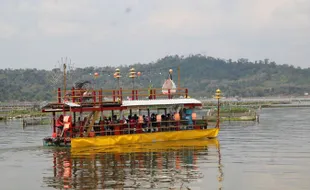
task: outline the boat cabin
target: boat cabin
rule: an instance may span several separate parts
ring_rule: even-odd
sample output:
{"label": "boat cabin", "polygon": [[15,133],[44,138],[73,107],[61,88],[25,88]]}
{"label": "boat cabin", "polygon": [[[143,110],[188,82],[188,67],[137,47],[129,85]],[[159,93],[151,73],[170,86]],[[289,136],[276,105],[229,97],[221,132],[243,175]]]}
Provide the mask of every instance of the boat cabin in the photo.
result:
{"label": "boat cabin", "polygon": [[202,102],[188,96],[188,89],[178,89],[173,93],[168,89],[166,94],[161,93],[161,89],[148,89],[124,90],[121,88],[117,90],[101,90],[72,89],[64,92],[65,96],[63,96],[60,87],[58,90],[57,102],[53,102],[48,104],[42,108],[42,112],[51,112],[53,116],[53,133],[52,138],[46,138],[44,141],[52,144],[55,139],[65,144],[70,142],[72,138],[80,138],[104,136],[117,136],[133,134],[142,134],[191,130],[203,130],[208,128],[208,123],[206,118],[197,118],[196,110],[202,108]]}

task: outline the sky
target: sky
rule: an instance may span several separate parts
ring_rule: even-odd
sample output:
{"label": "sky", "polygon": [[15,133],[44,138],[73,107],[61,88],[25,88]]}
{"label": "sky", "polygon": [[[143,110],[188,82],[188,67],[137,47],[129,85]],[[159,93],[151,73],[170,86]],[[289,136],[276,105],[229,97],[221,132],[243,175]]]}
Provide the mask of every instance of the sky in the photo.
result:
{"label": "sky", "polygon": [[43,0],[0,0],[0,69],[9,68],[15,69],[22,68],[52,69],[59,66],[58,62],[63,56],[71,59],[74,67],[130,65],[136,63],[147,63],[155,61],[168,55],[179,55],[202,54],[218,58],[238,60],[240,58],[246,58],[252,61],[268,58],[278,64],[288,64],[305,68],[310,67],[309,57],[310,53],[310,0],[305,0]]}

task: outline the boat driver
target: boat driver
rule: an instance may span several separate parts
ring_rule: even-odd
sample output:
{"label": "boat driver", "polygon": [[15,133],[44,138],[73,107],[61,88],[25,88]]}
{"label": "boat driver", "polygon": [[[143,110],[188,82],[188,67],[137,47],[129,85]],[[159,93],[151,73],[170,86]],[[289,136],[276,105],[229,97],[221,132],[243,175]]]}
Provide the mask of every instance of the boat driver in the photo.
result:
{"label": "boat driver", "polygon": [[58,136],[60,136],[63,130],[64,125],[63,122],[63,117],[64,119],[63,115],[60,115],[56,122],[56,126],[58,130],[57,132]]}

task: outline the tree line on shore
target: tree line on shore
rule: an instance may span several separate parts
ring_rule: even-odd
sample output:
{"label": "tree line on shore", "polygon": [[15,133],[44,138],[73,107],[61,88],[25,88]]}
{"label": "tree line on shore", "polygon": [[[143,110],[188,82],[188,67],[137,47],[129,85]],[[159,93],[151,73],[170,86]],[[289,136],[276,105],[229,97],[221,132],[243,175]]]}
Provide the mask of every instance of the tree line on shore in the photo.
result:
{"label": "tree line on shore", "polygon": [[[76,82],[88,80],[92,82],[93,87],[106,89],[117,88],[117,82],[113,75],[116,68],[120,69],[121,76],[120,81],[120,86],[124,88],[128,88],[132,86],[132,81],[129,77],[129,68],[135,68],[136,72],[140,72],[142,74],[136,78],[134,84],[136,88],[147,88],[151,86],[155,88],[160,88],[167,77],[169,68],[173,70],[173,80],[178,84],[178,67],[180,70],[180,86],[188,88],[191,97],[212,97],[216,89],[220,88],[225,96],[255,97],[285,95],[302,95],[306,92],[310,92],[310,68],[304,69],[285,64],[279,65],[267,59],[252,62],[247,59],[239,59],[235,61],[211,57],[198,54],[186,57],[177,55],[173,56],[167,56],[154,62],[146,64],[137,63],[130,65],[122,65],[118,67],[106,66],[102,67],[68,68],[67,73],[68,89]],[[24,69],[0,69],[0,93],[1,91],[0,101],[3,102],[15,100],[24,101],[47,101],[55,99],[57,87],[62,87],[63,81],[63,72],[59,67],[52,70]],[[94,73],[99,73],[95,77]]]}

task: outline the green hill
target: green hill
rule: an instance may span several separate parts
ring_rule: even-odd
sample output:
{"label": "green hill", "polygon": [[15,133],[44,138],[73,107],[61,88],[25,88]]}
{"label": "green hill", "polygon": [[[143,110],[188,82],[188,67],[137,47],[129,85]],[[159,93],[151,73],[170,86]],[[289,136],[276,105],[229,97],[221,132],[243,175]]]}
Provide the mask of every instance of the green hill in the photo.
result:
{"label": "green hill", "polygon": [[[310,92],[310,69],[303,69],[287,65],[278,65],[274,62],[269,62],[268,59],[252,62],[250,62],[246,59],[240,59],[236,61],[219,59],[200,55],[194,55],[187,57],[181,57],[177,56],[169,56],[148,64],[137,64],[117,67],[121,69],[121,86],[131,88],[131,82],[128,76],[128,71],[132,67],[141,72],[141,76],[135,80],[135,86],[148,87],[151,81],[154,87],[160,88],[168,74],[168,69],[173,68],[173,79],[177,85],[177,68],[180,67],[180,81],[181,87],[188,87],[192,97],[210,97],[215,91],[219,87],[226,96],[239,96],[243,97],[256,96],[295,95],[302,95],[306,92]],[[19,101],[51,100],[55,94],[56,87],[62,87],[62,71],[59,69],[53,69],[52,71],[32,69],[0,69],[1,92],[0,101],[21,100]],[[69,69],[68,74],[68,87],[71,87],[74,82],[89,80],[93,81],[97,87],[108,88],[113,88],[117,86],[116,80],[112,77],[116,67],[102,67],[98,68],[90,67],[82,68]],[[99,72],[99,77],[94,79],[94,72]]]}

